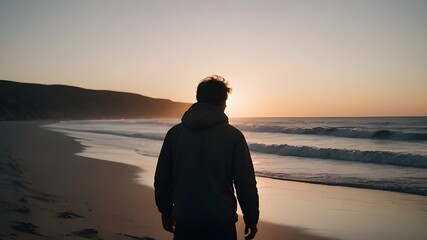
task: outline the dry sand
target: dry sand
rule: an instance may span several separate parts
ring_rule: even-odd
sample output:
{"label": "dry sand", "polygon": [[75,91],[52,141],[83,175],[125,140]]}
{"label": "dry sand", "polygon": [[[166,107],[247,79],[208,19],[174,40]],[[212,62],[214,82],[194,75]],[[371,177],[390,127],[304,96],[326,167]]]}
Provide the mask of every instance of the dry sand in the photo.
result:
{"label": "dry sand", "polygon": [[[160,217],[154,202],[153,189],[136,183],[135,178],[140,168],[128,165],[74,155],[83,149],[81,145],[73,139],[60,133],[49,131],[40,127],[44,122],[0,122],[0,182],[1,188],[0,211],[0,239],[82,239],[83,237],[95,239],[149,239],[168,240],[174,237],[161,228]],[[276,239],[325,239],[310,235],[300,229],[263,222],[260,222],[258,235],[255,239],[271,240]],[[243,239],[243,222],[239,220],[238,227],[239,239]]]}

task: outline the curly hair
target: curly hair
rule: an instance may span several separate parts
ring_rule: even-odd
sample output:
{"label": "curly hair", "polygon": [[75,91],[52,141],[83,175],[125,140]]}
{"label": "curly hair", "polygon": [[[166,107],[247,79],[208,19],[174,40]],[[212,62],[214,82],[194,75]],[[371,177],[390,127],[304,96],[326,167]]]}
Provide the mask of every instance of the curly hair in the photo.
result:
{"label": "curly hair", "polygon": [[199,84],[197,88],[197,93],[196,97],[198,102],[209,103],[217,106],[221,106],[228,99],[228,95],[231,91],[231,87],[228,87],[228,82],[222,77],[218,75],[212,75],[212,76],[204,78]]}

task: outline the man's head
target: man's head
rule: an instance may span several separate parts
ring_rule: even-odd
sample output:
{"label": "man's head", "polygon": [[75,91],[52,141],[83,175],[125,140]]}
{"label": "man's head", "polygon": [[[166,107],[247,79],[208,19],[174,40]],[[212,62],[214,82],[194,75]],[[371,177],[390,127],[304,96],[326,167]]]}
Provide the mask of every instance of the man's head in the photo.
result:
{"label": "man's head", "polygon": [[222,77],[217,75],[213,75],[202,80],[199,84],[197,88],[197,93],[196,97],[198,102],[212,104],[218,106],[224,110],[226,106],[226,101],[228,97],[228,93],[231,93],[231,88],[228,87],[228,82]]}

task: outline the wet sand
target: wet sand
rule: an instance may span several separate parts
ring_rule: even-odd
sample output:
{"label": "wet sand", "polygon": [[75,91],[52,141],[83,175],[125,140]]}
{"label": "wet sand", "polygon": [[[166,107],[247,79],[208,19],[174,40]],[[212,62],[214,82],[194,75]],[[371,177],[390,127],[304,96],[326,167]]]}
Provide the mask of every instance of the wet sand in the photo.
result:
{"label": "wet sand", "polygon": [[[82,145],[72,138],[60,133],[50,131],[40,127],[44,122],[0,122],[0,181],[1,187],[0,214],[0,239],[80,239],[84,238],[101,239],[172,239],[172,235],[164,231],[161,226],[160,217],[154,202],[154,196],[152,188],[138,184],[135,180],[142,169],[134,166],[113,162],[104,161],[76,155],[82,150]],[[255,239],[271,240],[276,239],[326,239],[321,237],[314,236],[299,228],[284,226],[272,223],[260,222],[259,227],[259,233]],[[243,224],[240,218],[238,224],[239,239],[243,239]]]}

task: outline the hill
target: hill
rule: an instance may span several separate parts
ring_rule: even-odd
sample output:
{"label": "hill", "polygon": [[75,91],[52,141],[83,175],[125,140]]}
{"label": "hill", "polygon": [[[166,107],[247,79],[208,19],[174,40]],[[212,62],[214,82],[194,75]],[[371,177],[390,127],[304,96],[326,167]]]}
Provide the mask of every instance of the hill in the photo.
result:
{"label": "hill", "polygon": [[0,120],[39,120],[44,119],[61,120],[94,119],[125,119],[148,118],[179,118],[189,108],[190,104],[170,101],[165,99],[157,99],[131,93],[120,92],[101,90],[90,90],[77,87],[61,85],[48,85],[24,83],[13,82],[13,81],[0,80]]}

